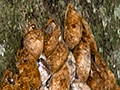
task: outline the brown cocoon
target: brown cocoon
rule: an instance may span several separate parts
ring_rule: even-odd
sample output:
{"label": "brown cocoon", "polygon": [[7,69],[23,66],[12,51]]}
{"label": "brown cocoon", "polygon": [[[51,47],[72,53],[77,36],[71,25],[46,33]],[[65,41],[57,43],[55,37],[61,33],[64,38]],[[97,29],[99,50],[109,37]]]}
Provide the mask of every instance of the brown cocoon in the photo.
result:
{"label": "brown cocoon", "polygon": [[25,33],[23,43],[24,48],[27,49],[28,52],[32,54],[35,59],[35,60],[39,60],[38,59],[41,54],[43,50],[44,35],[44,33],[40,30],[37,29],[35,24],[32,24],[28,25],[25,29]]}
{"label": "brown cocoon", "polygon": [[30,86],[28,82],[23,78],[25,77],[22,77],[19,73],[18,75],[16,74],[14,75],[15,83],[15,87],[16,89],[14,90],[30,90]]}
{"label": "brown cocoon", "polygon": [[51,78],[49,90],[69,90],[70,84],[70,78],[68,69],[65,63],[63,66],[57,73],[53,74],[52,78]]}
{"label": "brown cocoon", "polygon": [[[110,87],[109,88],[107,84],[109,84],[108,81],[105,80],[107,79],[107,74],[99,68],[99,66],[97,66],[94,62],[92,62],[91,72],[89,77],[87,81],[87,84],[90,86],[91,89],[96,90],[97,89],[95,85],[98,85],[99,84],[100,88],[98,90],[110,90]],[[94,82],[94,84],[91,83],[88,83],[88,82],[92,81],[92,79],[94,80],[95,79],[96,82]],[[92,77],[92,79],[91,78]],[[91,80],[89,81],[89,80]],[[95,84],[95,83],[97,83]],[[93,78],[94,78],[94,79]]]}
{"label": "brown cocoon", "polygon": [[90,76],[89,77],[86,83],[88,84],[88,85],[91,89],[92,90],[103,90],[105,89],[101,89],[101,87],[94,77]]}
{"label": "brown cocoon", "polygon": [[76,62],[77,74],[79,79],[85,82],[88,78],[91,67],[91,60],[90,51],[89,42],[83,41],[81,41],[75,48],[73,52]]}
{"label": "brown cocoon", "polygon": [[107,75],[103,74],[108,77],[107,78],[106,80],[108,83],[109,84],[108,87],[113,88],[113,87],[115,83],[115,78],[113,74],[108,68],[103,59],[101,58],[99,53],[98,52],[95,56],[95,63],[99,66],[102,71],[106,73],[106,74]]}
{"label": "brown cocoon", "polygon": [[83,36],[87,38],[87,40],[90,44],[90,46],[91,54],[95,55],[97,52],[97,47],[96,43],[94,39],[94,37],[88,24],[84,19],[83,17],[82,20],[82,26],[84,33],[83,31]]}
{"label": "brown cocoon", "polygon": [[[97,81],[93,83],[97,83],[96,84],[98,83],[99,84],[101,88],[97,90],[114,90],[112,88],[114,87],[115,83],[115,78],[111,71],[108,69],[105,63],[102,58],[101,58],[99,53],[96,53],[95,58],[95,59],[94,61],[92,57],[92,62],[91,73],[87,81],[87,82],[91,82],[89,80],[90,77],[95,77],[93,78]],[[90,89],[96,90],[96,86],[94,86],[90,83],[87,84],[92,88]]]}
{"label": "brown cocoon", "polygon": [[0,88],[0,90],[15,90],[14,86],[9,84],[10,83],[4,83],[3,85],[3,82]]}
{"label": "brown cocoon", "polygon": [[12,84],[11,79],[13,79],[13,73],[9,70],[11,69],[7,69],[4,74],[1,81],[0,90],[15,90],[14,84]]}
{"label": "brown cocoon", "polygon": [[22,77],[27,81],[28,81],[30,85],[34,90],[34,88],[39,89],[39,88],[41,84],[41,76],[37,66],[36,62],[31,54],[27,52],[24,52],[27,50],[23,51],[25,50],[21,50],[18,55],[20,55],[20,57],[18,56],[16,57],[19,57],[18,61],[16,65],[19,70],[19,72],[20,72]]}
{"label": "brown cocoon", "polygon": [[65,41],[69,48],[72,49],[78,44],[81,39],[82,35],[82,27],[81,29],[82,25],[81,27],[82,24],[81,23],[80,16],[71,4],[70,3],[67,7],[67,9],[65,15],[65,22],[64,37]]}
{"label": "brown cocoon", "polygon": [[48,61],[50,65],[52,72],[53,73],[57,72],[65,63],[68,55],[68,49],[65,43],[62,41],[61,43],[60,41],[58,45],[52,54],[48,57]]}
{"label": "brown cocoon", "polygon": [[10,70],[11,69],[6,69],[6,71],[5,71],[1,80],[1,84],[3,82],[9,82],[5,80],[11,78],[12,78],[13,74]]}
{"label": "brown cocoon", "polygon": [[60,32],[60,27],[57,26],[54,19],[52,18],[50,19],[49,19],[44,29],[45,34],[44,37],[44,51],[43,52],[47,58],[52,52],[53,52],[58,44],[59,40]]}
{"label": "brown cocoon", "polygon": [[112,90],[120,90],[120,87],[119,86],[115,84]]}

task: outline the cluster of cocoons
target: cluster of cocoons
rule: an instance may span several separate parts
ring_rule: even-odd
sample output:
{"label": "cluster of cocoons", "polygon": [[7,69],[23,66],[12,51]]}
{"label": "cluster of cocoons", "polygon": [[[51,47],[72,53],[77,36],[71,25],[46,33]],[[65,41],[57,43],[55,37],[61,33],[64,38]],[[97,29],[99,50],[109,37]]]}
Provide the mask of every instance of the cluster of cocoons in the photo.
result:
{"label": "cluster of cocoons", "polygon": [[16,66],[19,71],[18,73],[13,73],[10,68],[6,70],[3,77],[1,81],[2,81],[0,89],[3,90],[120,90],[119,86],[115,83],[115,78],[112,72],[109,70],[104,61],[101,57],[97,50],[97,46],[92,33],[88,24],[82,16],[82,15],[77,12],[71,4],[70,3],[67,7],[65,14],[65,18],[64,31],[62,35],[60,27],[56,24],[56,23],[54,18],[50,18],[47,23],[42,30],[39,30],[36,25],[34,21],[30,20],[26,26],[24,35],[23,40],[23,45],[22,49],[18,50],[16,57]]}

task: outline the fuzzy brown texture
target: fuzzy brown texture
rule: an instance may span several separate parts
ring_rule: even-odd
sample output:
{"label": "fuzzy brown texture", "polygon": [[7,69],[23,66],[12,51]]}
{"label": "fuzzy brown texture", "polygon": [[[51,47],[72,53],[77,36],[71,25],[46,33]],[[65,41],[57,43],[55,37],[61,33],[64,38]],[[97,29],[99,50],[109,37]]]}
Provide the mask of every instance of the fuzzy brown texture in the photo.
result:
{"label": "fuzzy brown texture", "polygon": [[[98,52],[95,56],[95,62],[93,59],[92,62],[91,73],[87,81],[87,83],[91,88],[92,90],[96,90],[97,89],[96,86],[93,85],[95,84],[99,84],[100,87],[101,88],[97,90],[102,90],[100,89],[104,90],[114,90],[112,88],[114,87],[115,83],[115,78],[113,74],[108,68],[102,58],[101,58],[99,53]],[[90,83],[93,79],[94,78],[96,82],[94,82],[94,84]],[[91,79],[89,78],[94,77]]]}
{"label": "fuzzy brown texture", "polygon": [[115,84],[112,90],[120,90],[120,87],[119,86]]}
{"label": "fuzzy brown texture", "polygon": [[[96,66],[95,65],[92,65],[92,70],[91,70],[91,73],[87,81],[87,83],[90,87],[92,90],[96,90],[98,88],[98,90],[101,90],[102,89],[102,90],[110,90],[110,88],[109,87],[107,87],[107,84],[109,84],[106,80],[107,79],[106,73],[104,73],[100,70],[98,68],[96,69]],[[99,88],[98,88],[99,85]],[[91,83],[91,82],[93,82]],[[97,85],[95,86],[95,85]],[[93,63],[92,63],[93,64]],[[97,86],[97,87],[96,87]]]}
{"label": "fuzzy brown texture", "polygon": [[30,90],[30,86],[28,82],[24,79],[25,78],[20,75],[20,74],[16,74],[14,75],[15,85],[15,90]]}
{"label": "fuzzy brown texture", "polygon": [[47,22],[47,25],[46,23],[43,29],[43,31],[47,34],[48,34],[54,31],[56,27],[57,26],[54,18],[50,18]]}
{"label": "fuzzy brown texture", "polygon": [[67,59],[68,53],[68,49],[65,43],[62,41],[61,43],[60,41],[58,45],[52,54],[48,57],[48,61],[51,67],[52,73],[54,73],[58,71],[65,63]]}
{"label": "fuzzy brown texture", "polygon": [[77,13],[77,12],[71,4],[70,3],[67,7],[67,9],[65,15],[65,22],[64,37],[65,41],[69,48],[72,49],[78,44],[81,39],[82,35],[82,27],[81,29],[82,26],[80,18],[81,17],[80,14]]}
{"label": "fuzzy brown texture", "polygon": [[101,87],[98,82],[97,82],[95,77],[91,76],[90,75],[86,83],[88,84],[88,85],[91,89],[92,90],[102,90]]}
{"label": "fuzzy brown texture", "polygon": [[[16,74],[14,76],[13,73],[8,69],[7,69],[4,74],[2,81],[1,88],[0,90],[30,90],[30,88],[29,84],[25,79],[24,81],[23,77]],[[19,77],[18,78],[18,76],[19,76]],[[12,80],[11,81],[11,79],[12,79]]]}
{"label": "fuzzy brown texture", "polygon": [[[25,80],[29,82],[30,86],[34,89],[34,88],[39,89],[39,88],[41,84],[41,76],[37,66],[36,62],[33,57],[30,53],[26,52],[26,49],[25,51],[21,49],[21,52],[18,52],[21,54],[17,54],[21,56],[20,57],[21,58],[19,58],[17,64],[16,62],[17,69],[18,67],[20,74],[21,72],[21,75]],[[19,56],[17,56],[18,58]]]}
{"label": "fuzzy brown texture", "polygon": [[90,45],[90,48],[91,54],[95,55],[97,52],[97,47],[96,43],[94,39],[94,37],[88,24],[85,20],[83,17],[81,21],[82,21],[83,35],[83,37],[85,37],[88,43],[89,41]]}
{"label": "fuzzy brown texture", "polygon": [[9,83],[4,83],[0,89],[1,90],[16,90],[13,85],[7,84]]}
{"label": "fuzzy brown texture", "polygon": [[115,83],[115,79],[114,75],[108,68],[104,61],[101,57],[99,53],[98,52],[95,56],[95,61],[96,63],[102,70],[103,71],[107,73],[107,79],[110,87],[112,88]]}
{"label": "fuzzy brown texture", "polygon": [[9,70],[11,69],[7,69],[5,72],[1,81],[2,82],[0,88],[0,90],[15,90],[15,88],[13,84],[10,84],[12,83],[8,80],[11,80],[13,77],[13,73]]}
{"label": "fuzzy brown texture", "polygon": [[40,30],[37,29],[35,24],[30,25],[32,24],[29,25],[29,23],[27,27],[26,25],[25,32],[23,43],[24,48],[27,49],[28,52],[32,54],[35,59],[35,60],[39,60],[38,59],[41,54],[43,50],[44,42],[43,44],[44,40],[44,33]]}
{"label": "fuzzy brown texture", "polygon": [[8,82],[7,79],[12,78],[13,74],[10,70],[11,69],[6,69],[6,71],[5,71],[3,76],[1,82]]}
{"label": "fuzzy brown texture", "polygon": [[52,78],[51,78],[49,90],[69,90],[70,82],[70,78],[68,69],[65,63],[63,66],[57,73],[53,74]]}
{"label": "fuzzy brown texture", "polygon": [[43,52],[46,56],[47,57],[53,52],[58,44],[59,40],[60,32],[60,27],[57,26],[54,19],[52,17],[51,20],[50,18],[45,26],[44,31],[45,32],[44,39],[44,51]]}
{"label": "fuzzy brown texture", "polygon": [[77,74],[79,79],[83,81],[86,81],[88,78],[91,67],[91,60],[90,51],[89,42],[83,41],[81,41],[75,48],[73,52],[76,62]]}

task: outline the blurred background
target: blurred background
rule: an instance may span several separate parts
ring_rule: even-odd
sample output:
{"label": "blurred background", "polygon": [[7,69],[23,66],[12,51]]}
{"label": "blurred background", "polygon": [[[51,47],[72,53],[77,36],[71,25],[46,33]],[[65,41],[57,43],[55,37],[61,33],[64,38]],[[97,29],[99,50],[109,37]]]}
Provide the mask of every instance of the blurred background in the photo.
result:
{"label": "blurred background", "polygon": [[36,20],[38,29],[42,29],[43,28],[49,18],[51,17],[55,18],[56,22],[61,28],[62,32],[64,29],[65,12],[68,4],[71,3],[79,13],[81,13],[90,26],[95,38],[98,48],[98,50],[105,61],[108,67],[114,74],[115,75],[117,84],[120,86],[120,0],[0,0],[0,81],[5,71],[8,68],[12,68],[16,69],[15,62],[15,56],[17,52],[17,50],[21,48],[22,44],[22,40],[24,33],[24,29],[26,24],[28,20],[28,18],[32,17]]}

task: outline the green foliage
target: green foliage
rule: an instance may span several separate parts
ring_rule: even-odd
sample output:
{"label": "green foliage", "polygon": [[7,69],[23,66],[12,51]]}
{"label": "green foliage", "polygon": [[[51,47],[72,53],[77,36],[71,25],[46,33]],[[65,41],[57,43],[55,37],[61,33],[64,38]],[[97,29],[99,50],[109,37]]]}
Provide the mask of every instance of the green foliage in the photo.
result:
{"label": "green foliage", "polygon": [[59,2],[62,6],[63,8],[65,6],[65,2],[61,0],[59,0]]}

